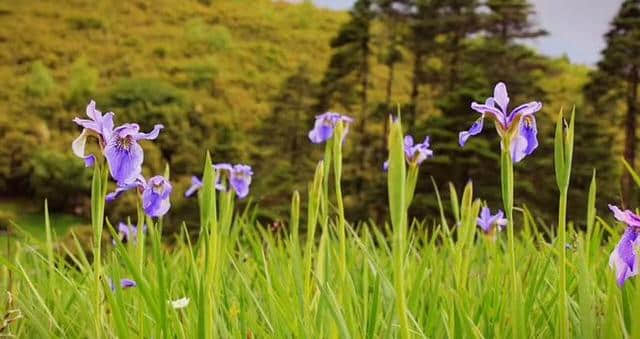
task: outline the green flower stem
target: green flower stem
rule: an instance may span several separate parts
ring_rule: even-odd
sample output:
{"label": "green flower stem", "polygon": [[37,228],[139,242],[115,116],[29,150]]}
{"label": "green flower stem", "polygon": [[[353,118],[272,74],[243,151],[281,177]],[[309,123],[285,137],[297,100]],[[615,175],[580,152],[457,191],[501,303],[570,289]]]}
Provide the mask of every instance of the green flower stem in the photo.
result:
{"label": "green flower stem", "polygon": [[[510,147],[509,142],[504,142],[503,148],[501,154],[501,179],[503,203],[507,220],[507,227],[510,262],[512,296],[520,295],[519,290],[519,281],[516,266],[515,240],[513,214],[514,181],[513,162],[509,151]],[[512,301],[512,314],[513,320],[512,322],[513,338],[520,338],[524,336],[522,325],[523,315],[520,314],[520,301],[515,298]]]}

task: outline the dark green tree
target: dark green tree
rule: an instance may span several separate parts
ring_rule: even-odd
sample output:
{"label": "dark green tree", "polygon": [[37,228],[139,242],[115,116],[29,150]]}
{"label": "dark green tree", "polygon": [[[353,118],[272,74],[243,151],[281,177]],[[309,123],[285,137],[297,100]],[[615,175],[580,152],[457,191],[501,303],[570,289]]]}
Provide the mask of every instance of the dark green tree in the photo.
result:
{"label": "dark green tree", "polygon": [[[602,59],[597,65],[597,70],[591,74],[592,81],[585,89],[587,94],[599,99],[596,107],[611,116],[610,120],[615,121],[615,113],[610,110],[618,100],[615,98],[623,98],[626,110],[622,125],[625,131],[623,156],[634,167],[636,158],[638,101],[638,87],[640,80],[640,0],[626,0],[622,4],[618,13],[611,23],[610,30],[605,34],[606,46],[602,53]],[[633,202],[633,185],[630,175],[624,171],[621,183],[623,200],[627,205]]]}
{"label": "dark green tree", "polygon": [[284,80],[277,95],[272,98],[272,111],[256,131],[256,142],[260,145],[257,157],[261,160],[255,163],[255,173],[266,174],[258,181],[254,182],[255,190],[263,193],[261,199],[261,207],[272,212],[272,218],[283,217],[288,209],[287,205],[292,188],[302,192],[306,189],[305,185],[313,174],[314,165],[310,156],[313,150],[313,145],[309,142],[307,134],[313,123],[314,116],[313,109],[317,93],[317,85],[310,77],[310,72],[307,64],[301,64],[296,71]]}

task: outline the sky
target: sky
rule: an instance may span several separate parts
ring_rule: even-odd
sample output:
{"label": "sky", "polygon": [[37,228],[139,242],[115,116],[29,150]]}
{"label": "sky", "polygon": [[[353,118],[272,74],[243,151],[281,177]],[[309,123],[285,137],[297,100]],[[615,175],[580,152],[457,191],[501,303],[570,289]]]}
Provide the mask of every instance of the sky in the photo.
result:
{"label": "sky", "polygon": [[[566,54],[572,62],[589,65],[593,65],[600,59],[600,52],[604,47],[603,34],[608,30],[608,26],[623,0],[530,0],[536,8],[537,14],[535,21],[543,28],[550,32],[549,36],[536,39],[527,43],[538,49],[541,53],[553,56],[561,56]],[[353,4],[354,0],[313,0],[317,5],[334,9],[347,9]]]}

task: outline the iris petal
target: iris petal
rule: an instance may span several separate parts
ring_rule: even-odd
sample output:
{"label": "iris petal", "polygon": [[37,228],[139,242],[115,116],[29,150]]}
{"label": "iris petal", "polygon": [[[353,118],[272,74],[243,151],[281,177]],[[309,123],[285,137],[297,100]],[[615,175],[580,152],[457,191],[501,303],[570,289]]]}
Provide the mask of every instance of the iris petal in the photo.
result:
{"label": "iris petal", "polygon": [[460,146],[464,146],[469,138],[478,134],[482,131],[483,127],[484,114],[483,116],[476,120],[469,129],[468,131],[463,131],[459,133],[459,142]]}
{"label": "iris petal", "polygon": [[134,142],[130,144],[128,150],[117,145],[117,141],[112,139],[105,149],[105,157],[106,157],[111,175],[119,184],[124,184],[135,179],[140,174],[142,169],[141,167],[144,158],[144,154],[141,146]]}

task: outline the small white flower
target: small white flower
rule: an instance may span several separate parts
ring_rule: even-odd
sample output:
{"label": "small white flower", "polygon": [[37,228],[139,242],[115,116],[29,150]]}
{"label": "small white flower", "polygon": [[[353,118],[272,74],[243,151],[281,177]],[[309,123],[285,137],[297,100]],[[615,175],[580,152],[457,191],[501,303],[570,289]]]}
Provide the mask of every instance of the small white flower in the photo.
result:
{"label": "small white flower", "polygon": [[172,301],[170,301],[171,304],[174,309],[181,309],[186,307],[189,305],[190,299],[186,297],[185,297]]}

